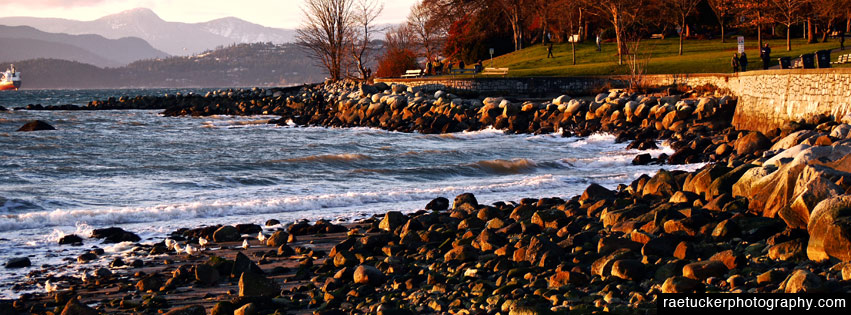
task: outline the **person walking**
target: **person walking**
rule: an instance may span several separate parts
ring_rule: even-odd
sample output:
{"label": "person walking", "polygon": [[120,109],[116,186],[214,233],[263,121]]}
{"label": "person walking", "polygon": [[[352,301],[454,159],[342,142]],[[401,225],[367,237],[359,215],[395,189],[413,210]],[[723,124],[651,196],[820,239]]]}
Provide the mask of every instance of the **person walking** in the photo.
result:
{"label": "person walking", "polygon": [[739,58],[738,53],[734,53],[733,57],[731,59],[731,66],[733,70],[733,73],[735,73],[739,72]]}
{"label": "person walking", "polygon": [[763,70],[767,70],[770,66],[771,58],[770,59],[771,49],[768,43],[765,43],[764,47],[761,49],[760,54],[763,64]]}
{"label": "person walking", "polygon": [[740,56],[739,59],[739,64],[741,71],[742,72],[746,72],[747,70],[748,59],[746,54],[747,53],[743,51]]}
{"label": "person walking", "polygon": [[841,30],[840,28],[840,50],[845,50],[844,41],[845,43],[845,30]]}
{"label": "person walking", "polygon": [[466,66],[464,61],[462,60],[460,61],[459,62],[459,69],[465,69],[465,65]]}
{"label": "person walking", "polygon": [[547,48],[547,58],[554,58],[553,51],[553,44],[551,41],[549,45]]}
{"label": "person walking", "polygon": [[597,52],[601,52],[601,33],[599,32],[597,32],[596,37],[596,46]]}

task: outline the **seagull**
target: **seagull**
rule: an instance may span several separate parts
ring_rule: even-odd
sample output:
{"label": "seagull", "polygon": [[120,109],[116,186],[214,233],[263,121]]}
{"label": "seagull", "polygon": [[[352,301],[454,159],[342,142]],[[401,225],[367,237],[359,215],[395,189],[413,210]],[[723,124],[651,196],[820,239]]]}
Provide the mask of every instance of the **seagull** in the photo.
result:
{"label": "seagull", "polygon": [[259,232],[258,231],[258,235],[257,239],[262,243],[265,242],[267,238],[266,237],[262,232],[263,231]]}
{"label": "seagull", "polygon": [[174,249],[179,255],[182,251],[183,253],[183,249],[178,243],[174,243],[173,246]]}
{"label": "seagull", "polygon": [[58,285],[54,284],[51,283],[50,280],[47,280],[44,285],[45,289],[47,293],[51,293],[57,291],[58,289]]}
{"label": "seagull", "polygon": [[190,256],[195,254],[197,250],[189,244],[187,244],[185,248],[185,252]]}
{"label": "seagull", "polygon": [[199,245],[202,246],[206,246],[209,242],[206,238],[202,237],[200,237],[199,240]]}
{"label": "seagull", "polygon": [[82,282],[88,282],[87,279],[88,281],[88,276],[87,272],[83,271],[85,272],[82,272],[81,277]]}
{"label": "seagull", "polygon": [[174,247],[176,244],[176,242],[171,239],[167,238],[165,240],[165,244],[168,249],[170,250],[174,249]]}
{"label": "seagull", "polygon": [[242,248],[247,249],[251,246],[250,245],[247,239],[243,241]]}

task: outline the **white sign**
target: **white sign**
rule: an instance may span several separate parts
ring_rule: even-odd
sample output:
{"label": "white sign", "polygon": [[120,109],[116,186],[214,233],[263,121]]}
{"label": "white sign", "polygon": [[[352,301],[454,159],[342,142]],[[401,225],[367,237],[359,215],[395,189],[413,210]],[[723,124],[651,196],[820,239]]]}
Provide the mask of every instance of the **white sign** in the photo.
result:
{"label": "white sign", "polygon": [[494,48],[490,48],[489,51],[489,52],[491,56],[493,55],[495,51],[494,52]]}
{"label": "white sign", "polygon": [[744,42],[744,38],[743,36],[739,36],[737,37],[738,47],[738,53],[743,53],[745,50]]}
{"label": "white sign", "polygon": [[578,43],[579,41],[579,34],[574,34],[570,36],[569,35],[568,42],[573,43]]}

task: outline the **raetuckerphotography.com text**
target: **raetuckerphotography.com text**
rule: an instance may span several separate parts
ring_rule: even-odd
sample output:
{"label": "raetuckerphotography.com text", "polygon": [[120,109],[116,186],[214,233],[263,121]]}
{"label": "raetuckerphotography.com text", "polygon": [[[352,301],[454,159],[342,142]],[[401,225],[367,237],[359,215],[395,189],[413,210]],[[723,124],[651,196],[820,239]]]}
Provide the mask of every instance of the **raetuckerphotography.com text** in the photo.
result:
{"label": "raetuckerphotography.com text", "polygon": [[687,314],[691,315],[708,314],[716,315],[720,312],[747,312],[751,315],[758,314],[776,314],[780,313],[797,314],[804,312],[816,314],[849,314],[851,310],[851,294],[722,294],[662,294],[657,302],[658,314]]}

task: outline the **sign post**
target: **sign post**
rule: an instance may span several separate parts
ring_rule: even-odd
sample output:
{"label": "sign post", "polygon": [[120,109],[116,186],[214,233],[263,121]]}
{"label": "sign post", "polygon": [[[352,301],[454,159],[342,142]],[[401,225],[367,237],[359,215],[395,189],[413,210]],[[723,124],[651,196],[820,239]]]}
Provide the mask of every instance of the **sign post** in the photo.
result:
{"label": "sign post", "polygon": [[745,50],[744,42],[744,38],[743,36],[739,36],[737,37],[738,49],[738,53],[742,54]]}
{"label": "sign post", "polygon": [[493,66],[493,56],[495,51],[494,48],[491,48],[489,49],[491,69]]}

